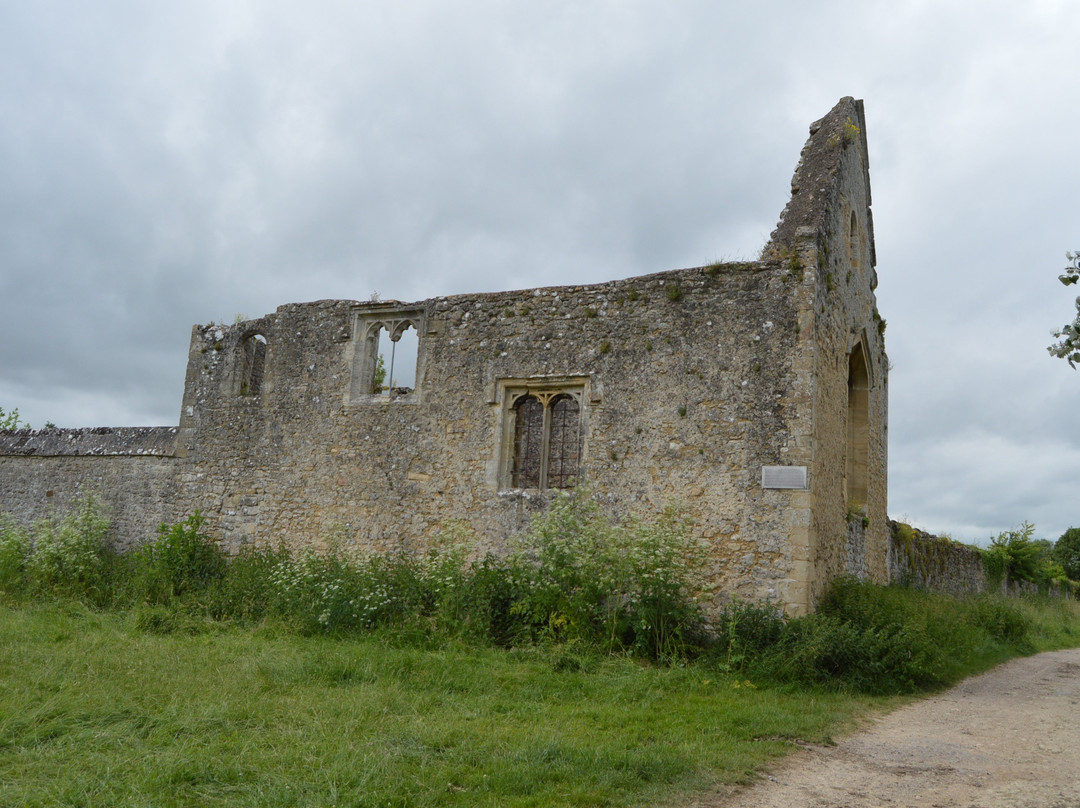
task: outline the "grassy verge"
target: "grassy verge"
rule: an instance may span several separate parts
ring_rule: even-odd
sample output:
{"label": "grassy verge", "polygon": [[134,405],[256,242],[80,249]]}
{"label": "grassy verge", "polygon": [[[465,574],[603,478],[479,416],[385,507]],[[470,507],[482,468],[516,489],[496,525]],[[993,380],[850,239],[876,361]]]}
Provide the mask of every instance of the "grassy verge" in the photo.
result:
{"label": "grassy verge", "polygon": [[719,783],[739,782],[798,740],[823,742],[870,709],[890,704],[888,700],[834,693],[804,694],[759,688],[704,666],[662,667],[560,647],[501,650],[447,642],[424,647],[381,636],[359,638],[306,637],[265,627],[253,630],[204,623],[205,633],[157,635],[138,628],[134,613],[100,613],[77,604],[52,602],[0,612],[0,805],[249,806],[414,806],[447,805],[536,806],[656,804]]}
{"label": "grassy verge", "polygon": [[938,689],[1017,654],[1080,644],[1080,603],[1073,600],[959,599],[847,580],[836,581],[813,615],[789,620],[769,606],[734,603],[710,619],[699,607],[694,544],[676,512],[665,512],[654,523],[613,525],[583,496],[558,500],[509,557],[467,563],[468,536],[450,533],[443,549],[424,557],[352,558],[334,552],[319,556],[263,547],[227,560],[193,516],[124,556],[107,548],[108,525],[90,500],[71,513],[26,529],[0,517],[0,737],[0,805],[523,806],[662,804],[713,784],[739,782],[798,741],[820,742],[899,695]]}

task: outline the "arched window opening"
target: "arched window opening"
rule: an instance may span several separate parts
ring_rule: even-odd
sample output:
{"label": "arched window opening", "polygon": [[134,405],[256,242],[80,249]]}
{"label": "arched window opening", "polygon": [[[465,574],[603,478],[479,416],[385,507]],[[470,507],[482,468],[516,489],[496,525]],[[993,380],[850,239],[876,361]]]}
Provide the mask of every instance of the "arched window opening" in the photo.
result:
{"label": "arched window opening", "polygon": [[515,405],[514,458],[512,476],[512,486],[518,488],[541,488],[545,407],[535,396],[528,395],[521,398]]}
{"label": "arched window opening", "polygon": [[370,392],[387,396],[407,395],[415,390],[419,342],[417,331],[412,322],[403,322],[380,325],[376,338],[378,348]]}
{"label": "arched window opening", "polygon": [[853,267],[858,268],[860,265],[860,244],[858,220],[855,211],[852,211],[850,216],[848,248],[849,260]]}
{"label": "arched window opening", "polygon": [[567,394],[561,394],[551,401],[551,415],[550,444],[548,449],[547,486],[553,488],[565,488],[572,487],[578,474],[580,437],[580,424],[579,405],[573,397]]}
{"label": "arched window opening", "polygon": [[565,392],[554,391],[527,393],[513,403],[513,451],[511,467],[511,485],[515,488],[570,488],[576,483],[580,465],[581,427],[580,404],[575,396]]}
{"label": "arched window opening", "polygon": [[861,342],[853,350],[849,359],[847,426],[846,492],[849,504],[858,507],[866,506],[868,499],[869,412],[869,374]]}
{"label": "arched window opening", "polygon": [[260,334],[253,334],[245,339],[242,345],[239,394],[247,396],[256,396],[261,395],[264,376],[267,347],[267,342],[264,336]]}

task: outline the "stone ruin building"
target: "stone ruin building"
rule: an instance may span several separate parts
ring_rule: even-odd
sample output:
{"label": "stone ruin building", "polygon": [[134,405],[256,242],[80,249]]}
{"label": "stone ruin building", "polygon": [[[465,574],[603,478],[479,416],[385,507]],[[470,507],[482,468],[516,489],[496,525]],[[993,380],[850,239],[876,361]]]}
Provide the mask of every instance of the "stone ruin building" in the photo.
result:
{"label": "stone ruin building", "polygon": [[[877,283],[863,104],[846,97],[812,127],[792,182],[792,195],[760,261],[718,264],[596,284],[441,297],[414,303],[329,300],[283,306],[258,320],[193,328],[180,419],[177,427],[25,430],[0,433],[0,509],[27,523],[68,505],[82,492],[95,492],[109,509],[117,542],[125,546],[155,535],[157,526],[202,511],[210,531],[232,550],[255,542],[324,547],[329,536],[360,550],[421,552],[453,520],[474,532],[479,552],[497,550],[560,490],[583,482],[613,516],[653,516],[668,504],[680,504],[709,550],[709,570],[717,599],[773,600],[794,614],[810,610],[830,579],[846,573],[886,581],[888,537],[886,509],[887,361],[874,291]],[[384,390],[377,353],[408,331],[417,339],[414,386]]]}

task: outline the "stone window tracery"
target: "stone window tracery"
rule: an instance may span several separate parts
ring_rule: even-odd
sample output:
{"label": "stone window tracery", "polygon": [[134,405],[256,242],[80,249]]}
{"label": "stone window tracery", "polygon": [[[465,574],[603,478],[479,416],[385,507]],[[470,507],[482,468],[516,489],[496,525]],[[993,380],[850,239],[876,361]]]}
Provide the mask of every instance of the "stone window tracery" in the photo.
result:
{"label": "stone window tracery", "polygon": [[423,318],[423,310],[379,309],[357,312],[354,317],[350,350],[350,379],[346,394],[346,404],[368,403],[391,400],[409,402],[417,402],[422,373],[420,340]]}
{"label": "stone window tracery", "polygon": [[582,437],[582,416],[583,386],[555,386],[545,389],[539,385],[507,390],[508,424],[511,428],[508,483],[510,487],[528,489],[570,488],[576,484],[580,472]]}

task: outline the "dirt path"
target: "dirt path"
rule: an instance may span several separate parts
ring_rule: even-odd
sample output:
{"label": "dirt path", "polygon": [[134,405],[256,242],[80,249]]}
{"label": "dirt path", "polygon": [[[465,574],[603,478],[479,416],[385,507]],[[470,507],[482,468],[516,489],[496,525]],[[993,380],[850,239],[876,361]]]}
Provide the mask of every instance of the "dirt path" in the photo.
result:
{"label": "dirt path", "polygon": [[727,796],[713,795],[690,804],[696,808],[857,808],[887,806],[919,808],[1080,808],[1080,648],[1013,660],[981,676],[970,679],[942,695],[914,703],[882,717],[869,728],[830,747],[809,747],[782,761],[761,783]]}

